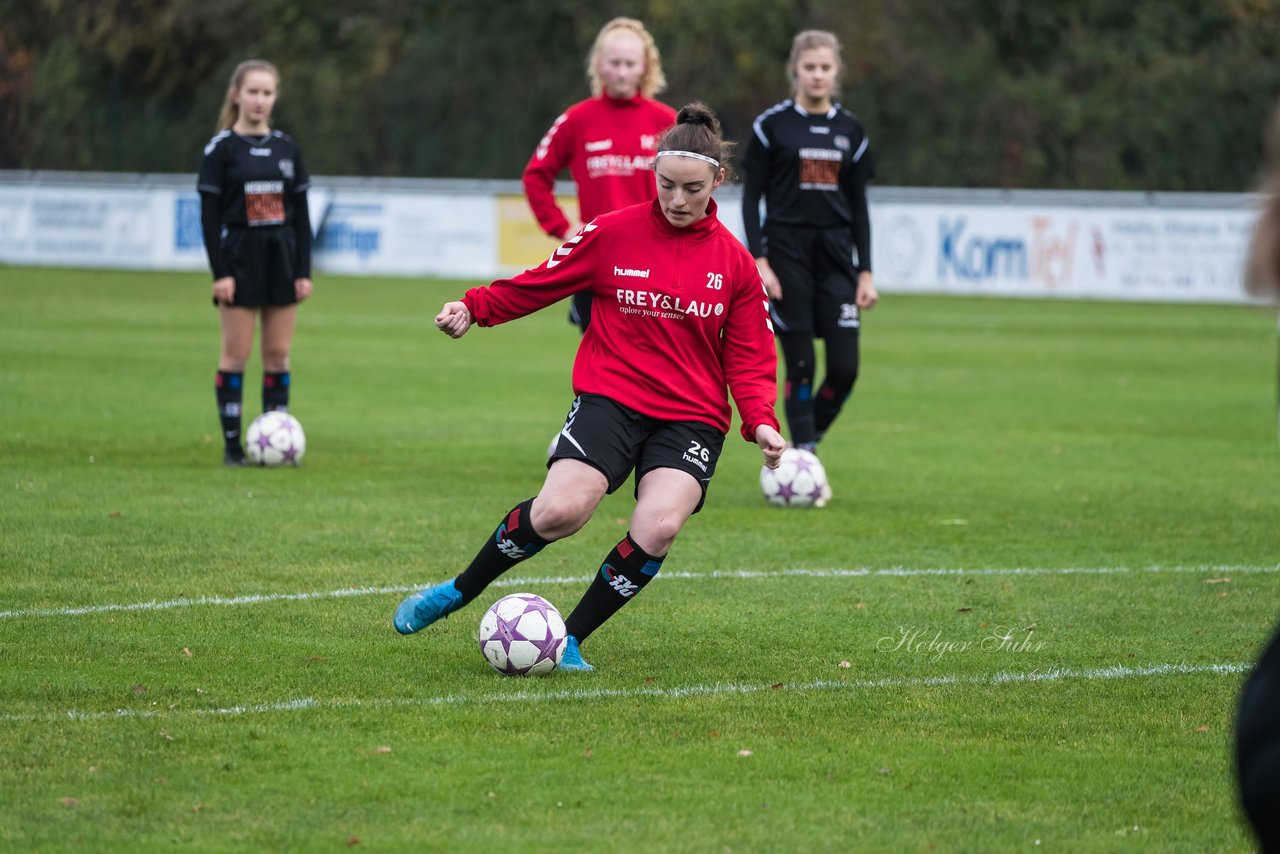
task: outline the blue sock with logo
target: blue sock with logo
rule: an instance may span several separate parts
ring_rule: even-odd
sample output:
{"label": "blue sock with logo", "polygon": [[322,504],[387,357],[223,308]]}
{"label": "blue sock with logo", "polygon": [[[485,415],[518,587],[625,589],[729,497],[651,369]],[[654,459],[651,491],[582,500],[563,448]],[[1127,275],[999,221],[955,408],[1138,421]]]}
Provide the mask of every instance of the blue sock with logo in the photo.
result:
{"label": "blue sock with logo", "polygon": [[532,556],[549,543],[534,531],[530,518],[531,508],[534,499],[530,498],[514,507],[479,551],[471,563],[454,581],[454,586],[462,595],[462,605],[467,604],[478,596],[484,589],[512,566]]}
{"label": "blue sock with logo", "polygon": [[241,439],[243,385],[243,372],[230,372],[219,370],[216,375],[215,390],[220,421],[226,449],[235,452],[242,452]]}
{"label": "blue sock with logo", "polygon": [[665,557],[653,557],[638,546],[628,533],[609,554],[579,603],[565,621],[568,633],[582,642],[645,587],[658,573]]}

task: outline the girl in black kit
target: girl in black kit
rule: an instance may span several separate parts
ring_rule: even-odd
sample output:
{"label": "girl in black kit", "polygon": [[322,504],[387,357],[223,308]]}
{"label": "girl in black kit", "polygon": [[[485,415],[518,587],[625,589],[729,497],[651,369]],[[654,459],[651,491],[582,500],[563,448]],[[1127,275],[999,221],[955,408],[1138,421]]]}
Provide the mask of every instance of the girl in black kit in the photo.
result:
{"label": "girl in black kit", "polygon": [[[1242,690],[1237,714],[1235,751],[1237,779],[1241,805],[1265,854],[1280,852],[1280,627],[1276,627],[1268,646],[1259,659]],[[1268,131],[1267,161],[1258,191],[1261,207],[1250,243],[1245,266],[1245,283],[1248,294],[1273,304],[1280,303],[1280,103],[1276,104]]]}
{"label": "girl in black kit", "polygon": [[220,116],[219,131],[206,146],[197,186],[201,194],[203,235],[213,275],[212,298],[220,313],[222,344],[216,383],[216,396],[225,442],[224,463],[230,467],[248,464],[240,441],[244,369],[252,347],[256,313],[261,315],[263,378],[263,411],[288,410],[290,382],[289,354],[296,321],[296,304],[311,295],[311,232],[306,192],[311,182],[294,139],[269,126],[280,77],[272,64],[258,59],[241,63],[233,73]]}
{"label": "girl in black kit", "polygon": [[[839,41],[830,32],[810,30],[795,36],[787,68],[796,94],[764,111],[755,121],[744,160],[743,216],[749,249],[755,257],[771,302],[773,320],[786,365],[784,404],[792,444],[813,451],[851,393],[858,374],[861,312],[874,306],[878,298],[871,274],[870,228],[865,187],[873,172],[867,138],[859,120],[833,100],[842,66]],[[826,376],[815,392],[815,335],[826,340]],[[762,231],[759,208],[762,195],[766,203],[766,220]]]}

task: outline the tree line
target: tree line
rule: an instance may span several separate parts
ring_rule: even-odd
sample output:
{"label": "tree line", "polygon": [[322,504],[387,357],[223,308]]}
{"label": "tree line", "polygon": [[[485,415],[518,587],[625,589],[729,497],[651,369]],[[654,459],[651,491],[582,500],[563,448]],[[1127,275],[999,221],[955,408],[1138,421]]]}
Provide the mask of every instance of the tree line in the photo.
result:
{"label": "tree line", "polygon": [[843,103],[862,119],[874,147],[878,183],[886,185],[1168,191],[1239,191],[1252,187],[1262,156],[1264,126],[1280,95],[1280,0],[791,0],[637,0],[633,2],[554,0],[356,0],[342,3],[295,0],[0,0],[0,168],[193,173],[213,128],[231,69],[245,57],[273,60],[283,76],[275,124],[300,140],[313,174],[515,179],[546,129],[563,108],[587,95],[583,60],[599,26],[617,14],[641,17],[656,38],[670,86],[659,98],[675,106],[700,98],[719,114],[728,137],[745,144],[757,113],[790,94],[784,66],[793,33],[806,28],[832,29],[844,43]]}

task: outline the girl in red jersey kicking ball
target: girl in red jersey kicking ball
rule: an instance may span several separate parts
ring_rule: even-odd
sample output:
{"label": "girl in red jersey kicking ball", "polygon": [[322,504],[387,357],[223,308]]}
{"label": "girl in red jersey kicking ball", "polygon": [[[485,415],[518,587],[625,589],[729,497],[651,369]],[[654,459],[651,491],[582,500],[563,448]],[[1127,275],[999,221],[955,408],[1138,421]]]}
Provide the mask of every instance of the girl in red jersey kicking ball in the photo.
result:
{"label": "girl in red jersey kicking ball", "polygon": [[573,294],[589,290],[594,295],[595,314],[577,352],[573,373],[575,397],[548,465],[548,474],[538,494],[511,509],[468,567],[455,578],[407,597],[395,612],[394,627],[403,634],[415,633],[471,601],[503,572],[553,542],[578,532],[588,521],[605,495],[621,487],[634,470],[636,505],[627,534],[608,555],[566,623],[569,638],[560,668],[589,671],[578,646],[655,577],[684,523],[701,508],[731,421],[730,394],[738,406],[742,437],[760,446],[766,465],[775,467],[785,447],[775,412],[776,357],[766,295],[754,259],[717,218],[712,192],[726,179],[729,144],[722,139],[718,121],[706,106],[695,102],[679,111],[676,125],[662,136],[656,154],[657,198],[598,217],[558,248],[546,262],[513,278],[469,290],[461,301],[447,302],[436,319],[437,328],[458,339],[474,325],[489,326],[523,317]]}

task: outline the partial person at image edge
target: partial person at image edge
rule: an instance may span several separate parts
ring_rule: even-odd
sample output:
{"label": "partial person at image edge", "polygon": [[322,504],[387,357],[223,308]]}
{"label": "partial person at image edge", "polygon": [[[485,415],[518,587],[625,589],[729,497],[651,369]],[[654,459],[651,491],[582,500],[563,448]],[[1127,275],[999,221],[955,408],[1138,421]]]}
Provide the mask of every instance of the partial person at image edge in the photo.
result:
{"label": "partial person at image edge", "polygon": [[[1236,767],[1242,807],[1255,832],[1264,852],[1280,854],[1280,632],[1278,628],[1241,692],[1236,725]],[[1276,105],[1268,131],[1266,168],[1259,188],[1262,206],[1251,240],[1245,268],[1245,287],[1251,295],[1276,303],[1280,302],[1280,104]]]}

